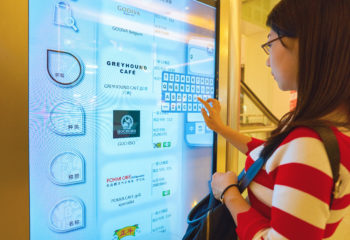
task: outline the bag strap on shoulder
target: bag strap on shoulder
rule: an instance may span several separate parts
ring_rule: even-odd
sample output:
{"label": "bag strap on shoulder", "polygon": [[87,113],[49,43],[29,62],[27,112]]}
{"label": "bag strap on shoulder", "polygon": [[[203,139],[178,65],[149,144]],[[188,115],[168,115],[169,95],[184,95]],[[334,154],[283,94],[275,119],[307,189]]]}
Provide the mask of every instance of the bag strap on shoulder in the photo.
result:
{"label": "bag strap on shoulder", "polygon": [[340,152],[338,144],[336,137],[334,133],[330,127],[323,126],[311,127],[307,126],[317,132],[321,139],[325,147],[330,164],[332,172],[333,180],[333,185],[330,206],[331,207],[334,197],[335,193],[338,191],[339,183],[340,158]]}

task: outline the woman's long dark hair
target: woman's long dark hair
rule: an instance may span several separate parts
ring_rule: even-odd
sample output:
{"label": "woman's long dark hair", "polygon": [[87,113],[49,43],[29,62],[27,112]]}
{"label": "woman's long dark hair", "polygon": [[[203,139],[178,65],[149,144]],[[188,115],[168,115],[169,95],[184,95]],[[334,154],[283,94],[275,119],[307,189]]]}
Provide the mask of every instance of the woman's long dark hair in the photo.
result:
{"label": "woman's long dark hair", "polygon": [[[271,27],[277,34],[284,36],[297,38],[299,41],[299,57],[297,86],[298,86],[297,92],[298,96],[296,108],[282,117],[277,127],[272,133],[266,144],[261,156],[267,156],[275,147],[279,145],[289,132],[297,126],[311,126],[322,125],[349,126],[350,122],[350,11],[350,0],[281,0],[273,9],[269,15],[267,21],[267,26]],[[348,114],[346,122],[335,121],[331,122],[322,121],[321,119],[341,106],[345,107]]]}

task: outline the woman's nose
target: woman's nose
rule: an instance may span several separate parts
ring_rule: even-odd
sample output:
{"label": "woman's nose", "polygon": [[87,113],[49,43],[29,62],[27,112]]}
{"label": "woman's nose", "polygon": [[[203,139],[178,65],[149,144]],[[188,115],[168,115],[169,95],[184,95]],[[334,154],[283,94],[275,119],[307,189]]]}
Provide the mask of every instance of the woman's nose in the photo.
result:
{"label": "woman's nose", "polygon": [[266,66],[269,67],[270,67],[270,56],[269,56],[266,61]]}

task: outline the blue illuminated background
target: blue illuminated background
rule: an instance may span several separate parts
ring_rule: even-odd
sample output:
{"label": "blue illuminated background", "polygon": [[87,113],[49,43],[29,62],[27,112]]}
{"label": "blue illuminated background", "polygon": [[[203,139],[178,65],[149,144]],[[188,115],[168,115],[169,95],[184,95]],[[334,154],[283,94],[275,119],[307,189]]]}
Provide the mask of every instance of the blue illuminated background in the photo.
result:
{"label": "blue illuminated background", "polygon": [[215,28],[216,8],[193,0],[80,0],[48,1],[30,0],[29,56],[30,178],[30,232],[31,240],[125,239],[181,239],[186,227],[186,217],[191,207],[207,193],[213,158],[213,132],[206,127],[200,113],[201,105],[197,100],[198,96],[204,99],[214,97],[215,87]]}

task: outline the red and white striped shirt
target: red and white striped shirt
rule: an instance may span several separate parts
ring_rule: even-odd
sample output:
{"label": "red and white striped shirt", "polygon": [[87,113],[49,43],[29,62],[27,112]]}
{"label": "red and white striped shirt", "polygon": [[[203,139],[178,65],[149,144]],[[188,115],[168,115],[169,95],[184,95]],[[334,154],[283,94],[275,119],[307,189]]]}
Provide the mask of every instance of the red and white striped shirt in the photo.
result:
{"label": "red and white striped shirt", "polygon": [[[248,195],[252,208],[248,211],[238,215],[236,232],[241,240],[252,239],[283,239],[308,240],[330,238],[345,215],[350,205],[350,138],[333,127],[340,149],[340,177],[341,183],[339,192],[334,197],[331,209],[329,207],[333,183],[331,167],[324,146],[317,133],[310,129],[304,127],[300,127],[291,132],[284,140],[268,160],[263,168],[248,187]],[[254,139],[248,145],[249,150],[245,166],[246,170],[258,159],[264,142],[260,140]]]}

